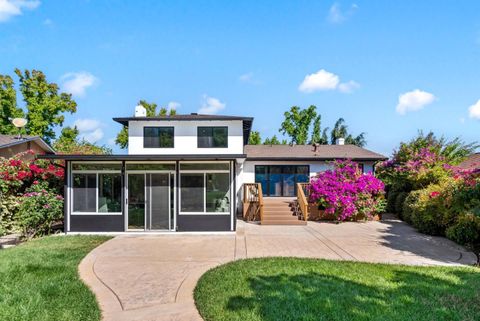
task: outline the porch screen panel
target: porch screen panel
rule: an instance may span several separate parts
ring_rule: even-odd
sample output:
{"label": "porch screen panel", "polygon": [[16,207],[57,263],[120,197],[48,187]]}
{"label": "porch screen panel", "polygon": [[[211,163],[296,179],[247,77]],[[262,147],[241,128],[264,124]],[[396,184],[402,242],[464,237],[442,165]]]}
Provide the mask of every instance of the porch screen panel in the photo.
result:
{"label": "porch screen panel", "polygon": [[121,212],[121,193],[122,189],[121,182],[121,178],[120,174],[99,174],[98,177],[99,182],[98,193],[98,212],[108,213],[113,212]]}
{"label": "porch screen panel", "polygon": [[96,212],[96,174],[73,174],[73,212]]}
{"label": "porch screen panel", "polygon": [[207,173],[206,176],[207,183],[206,186],[206,212],[221,212],[225,213],[230,211],[230,203],[229,199],[230,191],[230,182],[229,173]]}
{"label": "porch screen panel", "polygon": [[205,207],[204,198],[204,189],[205,185],[204,178],[204,174],[200,173],[181,173],[181,212],[204,212],[204,205]]}

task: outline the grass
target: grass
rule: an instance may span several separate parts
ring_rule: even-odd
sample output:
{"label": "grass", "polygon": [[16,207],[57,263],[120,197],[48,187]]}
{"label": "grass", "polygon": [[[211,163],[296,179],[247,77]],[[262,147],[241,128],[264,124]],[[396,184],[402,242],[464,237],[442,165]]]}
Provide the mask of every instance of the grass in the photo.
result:
{"label": "grass", "polygon": [[0,250],[0,320],[100,320],[100,312],[94,295],[80,280],[77,272],[78,264],[85,255],[100,244],[109,239],[108,237],[90,236],[51,236],[25,243],[13,248]]}
{"label": "grass", "polygon": [[194,294],[196,305],[200,313],[206,321],[231,320],[251,321],[256,320],[272,321],[285,320],[418,320],[426,321],[455,320],[480,320],[480,270],[472,267],[459,268],[447,267],[423,267],[291,258],[265,258],[236,261],[213,269],[202,276],[197,285]]}

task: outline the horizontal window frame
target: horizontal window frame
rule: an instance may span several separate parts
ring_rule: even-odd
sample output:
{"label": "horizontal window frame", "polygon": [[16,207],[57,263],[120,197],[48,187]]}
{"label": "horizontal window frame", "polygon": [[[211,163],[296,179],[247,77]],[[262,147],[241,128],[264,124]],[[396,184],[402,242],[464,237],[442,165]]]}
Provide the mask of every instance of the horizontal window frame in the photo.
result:
{"label": "horizontal window frame", "polygon": [[[208,148],[220,149],[224,149],[229,147],[229,130],[228,126],[197,126],[197,148],[207,149]],[[205,129],[207,128],[211,128],[212,130],[212,141],[213,139],[213,129],[217,128],[221,128],[226,129],[226,146],[207,146],[209,147],[200,146],[200,136],[199,134],[201,129]]]}
{"label": "horizontal window frame", "polygon": [[[146,149],[170,149],[175,148],[175,127],[173,126],[144,126],[143,129],[143,148]],[[165,147],[159,146],[150,147],[152,146],[146,146],[146,130],[148,129],[160,129],[158,130],[165,129],[171,129],[172,131],[172,146]],[[161,142],[160,139],[159,142]]]}

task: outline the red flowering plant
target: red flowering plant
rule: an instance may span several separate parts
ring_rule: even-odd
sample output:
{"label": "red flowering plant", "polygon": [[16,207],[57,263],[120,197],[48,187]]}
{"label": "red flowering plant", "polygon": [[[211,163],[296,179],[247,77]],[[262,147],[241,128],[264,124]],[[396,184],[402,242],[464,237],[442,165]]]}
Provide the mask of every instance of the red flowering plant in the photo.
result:
{"label": "red flowering plant", "polygon": [[[39,185],[49,193],[53,195],[57,195],[61,194],[63,183],[64,170],[61,165],[44,160],[33,159],[29,161],[28,157],[34,154],[31,150],[17,155],[11,158],[0,158],[0,235],[15,232],[22,230],[19,218],[20,208],[20,200],[31,187]],[[33,206],[30,211],[24,211],[24,214],[37,215]],[[57,212],[52,214],[58,216]]]}
{"label": "red flowering plant", "polygon": [[309,201],[319,205],[319,208],[324,210],[326,214],[333,214],[340,221],[363,219],[367,219],[383,212],[385,204],[384,193],[384,186],[383,182],[376,178],[371,173],[363,174],[357,164],[349,160],[344,161],[335,161],[333,170],[328,170],[320,173],[310,181]]}

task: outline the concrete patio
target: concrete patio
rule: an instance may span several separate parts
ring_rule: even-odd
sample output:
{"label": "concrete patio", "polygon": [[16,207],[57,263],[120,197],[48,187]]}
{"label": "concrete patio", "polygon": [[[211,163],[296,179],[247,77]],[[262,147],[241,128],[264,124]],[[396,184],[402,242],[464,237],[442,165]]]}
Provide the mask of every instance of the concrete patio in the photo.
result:
{"label": "concrete patio", "polygon": [[81,277],[92,289],[98,298],[105,320],[201,320],[193,301],[193,290],[199,277],[210,268],[237,259],[271,256],[288,256],[418,265],[451,265],[474,264],[475,255],[445,238],[428,236],[418,233],[411,227],[393,217],[386,217],[382,222],[376,222],[335,224],[310,222],[305,226],[263,226],[238,221],[237,233],[202,235],[173,234],[169,235],[123,235],[110,240],[94,250],[83,260],[79,268]]}

